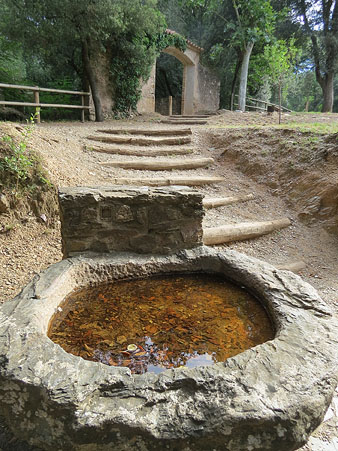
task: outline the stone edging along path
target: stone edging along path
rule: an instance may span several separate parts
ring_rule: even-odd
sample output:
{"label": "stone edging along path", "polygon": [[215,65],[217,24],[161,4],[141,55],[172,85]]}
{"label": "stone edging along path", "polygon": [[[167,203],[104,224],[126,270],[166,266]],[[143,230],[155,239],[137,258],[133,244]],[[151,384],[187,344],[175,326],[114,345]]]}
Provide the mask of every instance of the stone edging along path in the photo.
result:
{"label": "stone edging along path", "polygon": [[[290,272],[277,270],[272,266],[234,251],[218,252],[204,246],[169,256],[145,256],[126,254],[76,257],[57,263],[35,278],[15,299],[4,304],[0,310],[0,415],[8,419],[8,426],[31,444],[49,450],[146,450],[165,449],[251,451],[257,449],[285,451],[293,450],[305,443],[309,435],[322,420],[338,381],[337,320],[312,287]],[[178,368],[159,374],[130,375],[130,369],[105,366],[68,354],[46,337],[49,319],[62,300],[70,291],[88,284],[133,277],[173,272],[210,272],[222,274],[228,279],[245,286],[265,305],[275,323],[276,337],[272,340],[212,366],[192,369]]]}

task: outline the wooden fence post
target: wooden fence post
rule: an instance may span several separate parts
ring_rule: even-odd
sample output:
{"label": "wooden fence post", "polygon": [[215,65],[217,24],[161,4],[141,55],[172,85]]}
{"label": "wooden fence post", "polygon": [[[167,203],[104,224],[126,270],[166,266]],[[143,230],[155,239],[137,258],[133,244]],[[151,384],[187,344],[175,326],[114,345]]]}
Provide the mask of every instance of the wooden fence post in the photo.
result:
{"label": "wooden fence post", "polygon": [[[84,123],[85,121],[85,109],[83,108],[81,111],[81,122]],[[81,95],[81,105],[84,107],[85,105],[85,96],[83,95]]]}
{"label": "wooden fence post", "polygon": [[[35,110],[36,122],[39,124],[41,121],[40,111],[40,107],[38,105]],[[40,104],[39,93],[38,87],[37,86],[37,90],[34,91],[34,102],[39,105]]]}
{"label": "wooden fence post", "polygon": [[231,103],[230,108],[232,112],[234,108],[234,94],[232,91],[231,98]]}
{"label": "wooden fence post", "polygon": [[171,96],[169,96],[169,116],[172,116],[173,102],[173,97]]}

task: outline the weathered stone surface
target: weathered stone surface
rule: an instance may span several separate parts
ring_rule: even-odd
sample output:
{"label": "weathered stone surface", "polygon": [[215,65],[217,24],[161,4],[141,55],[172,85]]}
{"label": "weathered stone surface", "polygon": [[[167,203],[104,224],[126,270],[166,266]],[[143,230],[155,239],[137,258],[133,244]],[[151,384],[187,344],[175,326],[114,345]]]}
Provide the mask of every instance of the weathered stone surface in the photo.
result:
{"label": "weathered stone surface", "polygon": [[[208,450],[250,451],[259,450],[292,451],[304,443],[312,430],[322,421],[337,382],[338,321],[312,287],[290,272],[278,270],[267,264],[232,251],[221,252],[202,247],[169,256],[151,256],[127,254],[84,256],[65,260],[52,266],[39,276],[13,300],[4,304],[0,310],[0,416],[4,417],[14,434],[45,450],[118,451],[183,450],[187,451]],[[179,368],[156,374],[132,375],[129,369],[106,366],[71,355],[46,337],[49,319],[65,296],[73,290],[91,283],[172,272],[214,272],[249,288],[269,311],[276,325],[276,338],[246,351],[222,363],[193,369]]]}
{"label": "weathered stone surface", "polygon": [[8,212],[10,209],[10,204],[7,198],[4,194],[0,193],[0,214]]}
{"label": "weathered stone surface", "polygon": [[100,252],[126,251],[130,252],[160,254],[168,254],[183,249],[188,249],[200,245],[202,241],[202,220],[203,216],[202,195],[195,191],[182,187],[155,188],[145,187],[140,188],[120,186],[81,188],[66,188],[59,191],[59,198],[62,228],[63,254],[67,257],[89,251]]}

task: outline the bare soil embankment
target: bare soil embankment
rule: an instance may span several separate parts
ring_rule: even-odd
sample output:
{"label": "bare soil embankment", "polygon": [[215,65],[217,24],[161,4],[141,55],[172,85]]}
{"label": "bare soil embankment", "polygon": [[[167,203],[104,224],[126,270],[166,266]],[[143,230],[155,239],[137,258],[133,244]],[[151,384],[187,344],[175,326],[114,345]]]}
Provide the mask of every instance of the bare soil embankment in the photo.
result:
{"label": "bare soil embankment", "polygon": [[317,224],[338,235],[338,133],[330,134],[322,134],[311,132],[302,132],[290,129],[265,129],[231,129],[222,131],[210,132],[210,141],[212,146],[219,151],[218,164],[225,165],[232,163],[240,171],[256,181],[267,186],[275,195],[283,197],[296,212],[301,220],[308,224]]}

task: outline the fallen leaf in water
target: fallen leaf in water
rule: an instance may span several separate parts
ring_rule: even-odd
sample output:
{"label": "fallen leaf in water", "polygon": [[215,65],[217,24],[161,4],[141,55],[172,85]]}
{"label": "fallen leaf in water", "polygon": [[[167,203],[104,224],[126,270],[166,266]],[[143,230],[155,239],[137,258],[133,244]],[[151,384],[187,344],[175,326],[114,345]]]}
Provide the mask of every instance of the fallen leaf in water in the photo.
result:
{"label": "fallen leaf in water", "polygon": [[108,364],[111,366],[118,366],[118,363],[114,361],[112,357],[110,357],[108,361]]}
{"label": "fallen leaf in water", "polygon": [[149,326],[145,326],[147,327],[145,328],[147,332],[151,334],[155,334],[157,331],[157,327],[154,325],[147,325]]}
{"label": "fallen leaf in water", "polygon": [[83,336],[85,338],[91,336],[93,334],[92,330],[88,330]]}
{"label": "fallen leaf in water", "polygon": [[109,300],[105,298],[103,294],[99,294],[98,296],[98,300],[99,299],[105,303],[109,302],[107,301]]}
{"label": "fallen leaf in water", "polygon": [[166,313],[169,315],[173,316],[177,316],[177,313],[174,309],[168,308]]}
{"label": "fallen leaf in water", "polygon": [[92,353],[94,351],[93,348],[92,348],[85,343],[84,344],[84,348],[88,351]]}
{"label": "fallen leaf in water", "polygon": [[98,327],[98,323],[97,322],[93,322],[91,323],[85,324],[81,324],[79,327],[79,329],[83,330],[84,329],[94,329]]}
{"label": "fallen leaf in water", "polygon": [[140,351],[142,352],[138,352],[134,354],[135,357],[139,357],[144,356],[147,354],[145,351]]}
{"label": "fallen leaf in water", "polygon": [[127,342],[127,338],[124,335],[120,335],[122,336],[118,336],[116,339],[116,341],[118,344],[122,344],[126,342]]}

